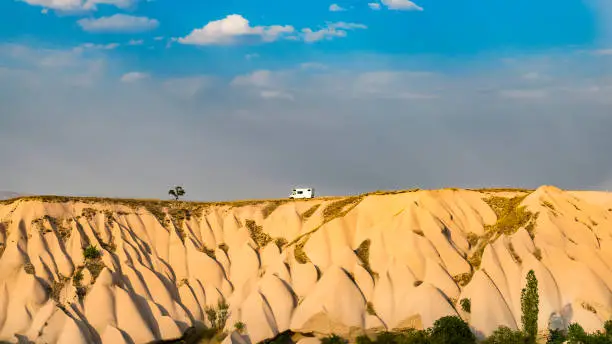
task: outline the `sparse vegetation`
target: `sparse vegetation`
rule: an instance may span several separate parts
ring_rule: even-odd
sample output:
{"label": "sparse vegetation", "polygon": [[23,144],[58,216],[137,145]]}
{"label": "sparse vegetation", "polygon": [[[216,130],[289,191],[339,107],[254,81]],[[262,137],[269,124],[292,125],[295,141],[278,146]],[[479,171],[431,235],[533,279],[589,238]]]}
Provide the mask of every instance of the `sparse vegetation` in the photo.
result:
{"label": "sparse vegetation", "polygon": [[226,253],[227,256],[229,250],[229,246],[225,243],[222,243],[218,245],[219,248]]}
{"label": "sparse vegetation", "polygon": [[474,247],[478,244],[479,238],[480,237],[476,234],[472,232],[469,232],[467,235],[467,240],[470,246],[471,247],[469,248]]}
{"label": "sparse vegetation", "polygon": [[462,310],[467,313],[471,313],[471,300],[466,298],[462,298],[464,299],[461,299],[460,304]]}
{"label": "sparse vegetation", "polygon": [[[37,230],[46,233],[53,232],[53,229],[57,230],[57,233],[60,240],[65,242],[69,238],[70,234],[70,229],[68,226],[64,225],[64,221],[56,218],[49,215],[45,215],[45,216],[34,219],[31,222],[32,226]],[[48,224],[48,226],[45,225]]]}
{"label": "sparse vegetation", "polygon": [[417,280],[413,282],[413,286],[416,287],[420,286],[421,284],[422,286],[423,281]]}
{"label": "sparse vegetation", "polygon": [[474,268],[480,267],[481,262],[485,247],[502,235],[510,235],[516,232],[519,228],[524,227],[533,238],[534,233],[535,223],[537,216],[527,210],[525,206],[518,206],[526,196],[517,196],[512,198],[508,198],[495,196],[492,196],[484,200],[490,206],[497,216],[497,220],[495,225],[485,225],[485,234],[481,239],[476,249],[468,260]]}
{"label": "sparse vegetation", "polygon": [[206,254],[210,257],[214,259],[216,259],[216,257],[215,250],[209,249],[204,245],[202,247],[202,252]]}
{"label": "sparse vegetation", "polygon": [[93,281],[95,281],[105,266],[101,258],[101,252],[94,246],[90,245],[85,248],[83,253],[85,258],[85,266],[91,274]]}
{"label": "sparse vegetation", "polygon": [[413,229],[413,232],[418,235],[423,237],[425,236],[423,231],[420,229]]}
{"label": "sparse vegetation", "polygon": [[264,218],[264,219],[268,217],[281,205],[286,202],[288,202],[285,200],[279,200],[275,201],[269,201],[266,205],[262,210],[262,214]]}
{"label": "sparse vegetation", "polygon": [[366,304],[366,312],[370,315],[375,316],[377,315],[372,302],[368,301]]}
{"label": "sparse vegetation", "polygon": [[588,311],[594,314],[597,314],[597,310],[590,304],[586,302],[582,302],[581,304],[582,308],[583,308]]}
{"label": "sparse vegetation", "polygon": [[304,222],[305,221],[311,217],[321,205],[322,204],[315,204],[302,214],[302,218]]}
{"label": "sparse vegetation", "polygon": [[89,207],[85,208],[84,208],[81,213],[81,216],[90,221],[92,221],[95,217],[97,213],[97,210]]}
{"label": "sparse vegetation", "polygon": [[324,222],[328,222],[338,217],[344,216],[352,207],[357,205],[362,199],[362,196],[352,196],[335,201],[327,205],[324,209],[322,214],[323,216]]}
{"label": "sparse vegetation", "polygon": [[511,255],[514,261],[519,264],[522,264],[522,260],[518,254],[516,252],[512,243],[511,242],[508,244],[508,248]]}
{"label": "sparse vegetation", "polygon": [[34,275],[35,273],[35,268],[33,264],[29,261],[27,261],[24,265],[24,271],[28,274]]}
{"label": "sparse vegetation", "polygon": [[472,272],[460,274],[455,276],[453,276],[454,281],[462,287],[467,285],[471,280],[473,276],[473,270]]}
{"label": "sparse vegetation", "polygon": [[537,258],[535,259],[542,260],[542,253],[540,248],[536,247],[534,251],[533,255]]}
{"label": "sparse vegetation", "polygon": [[309,262],[310,262],[310,260],[306,254],[304,250],[304,246],[306,242],[308,239],[308,237],[304,237],[306,238],[298,242],[295,246],[294,252],[294,256],[297,262],[301,264],[305,264]]}
{"label": "sparse vegetation", "polygon": [[361,262],[362,267],[373,277],[377,277],[379,275],[378,274],[372,271],[369,261],[369,251],[371,243],[372,242],[368,239],[367,239],[362,242],[358,248],[354,251],[357,256]]}
{"label": "sparse vegetation", "polygon": [[284,246],[285,246],[289,243],[288,242],[285,238],[279,237],[278,237],[274,239],[274,241],[276,245],[279,249],[281,251],[283,250]]}
{"label": "sparse vegetation", "polygon": [[234,324],[234,328],[238,333],[242,334],[244,332],[245,328],[246,327],[244,323],[239,321]]}
{"label": "sparse vegetation", "polygon": [[541,205],[553,211],[553,212],[557,210],[555,209],[554,205],[550,202],[545,200],[541,202]]}
{"label": "sparse vegetation", "polygon": [[255,221],[246,219],[245,223],[246,227],[249,232],[250,236],[256,244],[260,247],[264,247],[273,240],[271,236],[263,231],[263,227],[256,224]]}

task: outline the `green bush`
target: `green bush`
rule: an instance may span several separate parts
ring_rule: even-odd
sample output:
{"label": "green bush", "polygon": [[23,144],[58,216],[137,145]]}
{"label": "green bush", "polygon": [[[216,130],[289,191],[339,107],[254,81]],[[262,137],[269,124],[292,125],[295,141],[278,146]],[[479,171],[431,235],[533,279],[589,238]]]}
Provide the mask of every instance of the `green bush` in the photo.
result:
{"label": "green bush", "polygon": [[464,320],[456,316],[445,316],[435,321],[430,336],[432,344],[469,344],[476,343],[476,338],[469,326]]}
{"label": "green bush", "polygon": [[348,342],[347,340],[335,334],[333,334],[329,336],[321,339],[321,344],[347,344]]}
{"label": "green bush", "polygon": [[538,328],[537,322],[538,322],[539,305],[538,282],[533,270],[530,270],[527,275],[527,283],[526,287],[522,289],[521,296],[521,306],[522,314],[521,318],[522,328],[524,332],[529,339],[529,343],[535,344],[537,336]]}
{"label": "green bush", "polygon": [[467,313],[471,313],[471,300],[466,298],[465,298],[461,300],[460,303],[462,310],[466,312]]}
{"label": "green bush", "polygon": [[526,335],[522,332],[518,330],[513,330],[505,326],[501,326],[494,331],[491,335],[482,342],[482,344],[528,344],[528,339]]}
{"label": "green bush", "polygon": [[101,253],[95,246],[89,245],[90,246],[86,247],[83,253],[85,258],[88,259],[96,259],[101,257]]}

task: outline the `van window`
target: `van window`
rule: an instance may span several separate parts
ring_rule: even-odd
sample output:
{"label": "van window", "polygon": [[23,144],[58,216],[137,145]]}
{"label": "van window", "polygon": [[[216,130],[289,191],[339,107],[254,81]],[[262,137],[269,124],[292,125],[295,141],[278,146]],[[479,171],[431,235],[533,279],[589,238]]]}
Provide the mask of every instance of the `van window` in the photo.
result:
{"label": "van window", "polygon": [[303,191],[299,191],[296,193],[300,194],[303,194]]}

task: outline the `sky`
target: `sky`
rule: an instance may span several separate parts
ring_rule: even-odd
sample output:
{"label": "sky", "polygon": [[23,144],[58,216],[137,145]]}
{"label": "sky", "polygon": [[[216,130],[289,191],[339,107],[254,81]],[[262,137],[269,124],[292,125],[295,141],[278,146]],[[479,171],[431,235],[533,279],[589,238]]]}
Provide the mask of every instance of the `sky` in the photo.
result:
{"label": "sky", "polygon": [[356,0],[265,1],[257,0],[1,0],[0,9],[0,190],[39,194],[122,197],[167,198],[170,187],[183,185],[190,200],[219,200],[287,197],[294,186],[313,186],[319,195],[345,195],[384,189],[463,187],[528,187],[552,184],[565,189],[612,190],[612,3],[608,0],[516,1]]}

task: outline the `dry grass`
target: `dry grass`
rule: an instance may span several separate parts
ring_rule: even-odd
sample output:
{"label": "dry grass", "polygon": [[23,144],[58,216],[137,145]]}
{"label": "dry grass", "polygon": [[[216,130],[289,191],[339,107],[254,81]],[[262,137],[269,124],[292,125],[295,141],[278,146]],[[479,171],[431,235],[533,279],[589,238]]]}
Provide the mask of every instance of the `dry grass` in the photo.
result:
{"label": "dry grass", "polygon": [[[53,229],[57,230],[58,237],[61,241],[65,242],[70,236],[71,232],[69,226],[65,225],[63,220],[52,217],[48,215],[31,220],[31,224],[35,229],[44,233],[51,232],[53,231]],[[46,228],[45,224],[52,229]]]}
{"label": "dry grass", "polygon": [[371,243],[370,239],[365,239],[355,251],[355,253],[360,260],[364,269],[373,277],[377,277],[378,275],[377,273],[372,271],[369,261],[369,251]]}
{"label": "dry grass", "polygon": [[516,252],[512,243],[509,243],[508,248],[511,255],[514,261],[519,264],[522,264],[522,260],[518,254]]}
{"label": "dry grass", "polygon": [[383,195],[392,195],[405,193],[416,192],[422,190],[418,188],[413,188],[413,189],[393,190],[378,190],[370,192],[365,192],[367,193],[362,194],[362,196]]}
{"label": "dry grass", "polygon": [[542,259],[542,254],[541,249],[536,247],[535,252],[534,250],[534,255],[536,258],[537,259],[541,261]]}
{"label": "dry grass", "polygon": [[534,214],[527,210],[525,206],[518,206],[527,195],[509,198],[494,196],[485,199],[485,201],[497,215],[497,220],[495,225],[485,225],[485,234],[480,238],[479,242],[471,256],[468,260],[474,268],[478,268],[481,263],[482,255],[486,246],[494,241],[501,235],[510,235],[516,232],[519,228],[524,227],[533,239],[535,232],[535,224],[538,214]]}
{"label": "dry grass", "polygon": [[271,236],[263,231],[263,227],[257,225],[255,221],[247,219],[245,222],[247,230],[249,231],[250,236],[256,244],[260,247],[264,247],[273,240]]}
{"label": "dry grass", "polygon": [[366,304],[366,310],[369,315],[375,316],[377,315],[372,302],[368,301]]}
{"label": "dry grass", "polygon": [[425,236],[423,231],[420,229],[413,229],[412,231],[416,234],[422,237],[424,237]]}
{"label": "dry grass", "polygon": [[277,208],[283,204],[288,202],[288,200],[278,200],[274,201],[269,201],[261,211],[264,219],[271,215]]}
{"label": "dry grass", "polygon": [[300,241],[299,240],[295,246],[294,252],[294,256],[297,262],[301,264],[305,264],[309,262],[310,262],[310,260],[306,254],[304,250],[304,246],[308,240],[310,236],[305,236],[307,237],[303,237]]}
{"label": "dry grass", "polygon": [[458,284],[463,287],[467,285],[471,280],[473,276],[473,272],[469,272],[471,273],[465,273],[454,276],[453,275],[453,280]]}
{"label": "dry grass", "polygon": [[346,198],[335,201],[327,205],[323,210],[322,214],[324,223],[328,222],[336,218],[344,216],[349,211],[360,202],[364,198],[361,196],[352,196]]}
{"label": "dry grass", "polygon": [[516,188],[501,187],[499,188],[469,188],[464,190],[483,192],[489,192],[496,193],[505,192],[526,193],[530,193],[536,190],[531,189],[517,188]]}
{"label": "dry grass", "polygon": [[593,314],[597,314],[597,311],[593,306],[586,302],[582,302],[581,304],[582,308],[583,308],[588,311],[592,312]]}
{"label": "dry grass", "polygon": [[321,205],[322,204],[315,204],[302,214],[302,220],[305,221],[311,217]]}

